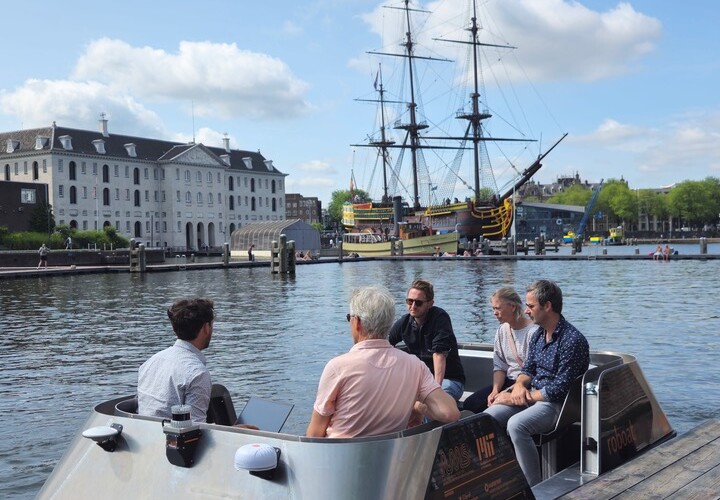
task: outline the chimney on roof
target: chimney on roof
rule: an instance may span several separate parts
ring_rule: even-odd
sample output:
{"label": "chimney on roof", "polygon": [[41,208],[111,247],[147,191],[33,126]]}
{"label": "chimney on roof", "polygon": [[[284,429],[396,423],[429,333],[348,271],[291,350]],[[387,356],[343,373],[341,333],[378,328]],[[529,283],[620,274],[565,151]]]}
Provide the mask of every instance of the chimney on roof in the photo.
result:
{"label": "chimney on roof", "polygon": [[102,134],[105,137],[109,137],[108,129],[107,125],[108,121],[104,112],[100,114],[99,126],[99,130]]}
{"label": "chimney on roof", "polygon": [[223,146],[226,152],[230,153],[231,152],[230,147],[229,138],[227,135],[227,133],[226,132],[223,138]]}

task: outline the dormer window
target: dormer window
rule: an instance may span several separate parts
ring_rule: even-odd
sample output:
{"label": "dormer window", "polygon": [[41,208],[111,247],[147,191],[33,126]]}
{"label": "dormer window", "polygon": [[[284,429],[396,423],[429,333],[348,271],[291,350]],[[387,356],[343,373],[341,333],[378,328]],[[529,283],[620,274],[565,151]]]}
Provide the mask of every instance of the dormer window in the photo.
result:
{"label": "dormer window", "polygon": [[273,171],[273,161],[271,160],[265,160],[264,162],[266,167],[268,170],[269,171]]}
{"label": "dormer window", "polygon": [[72,144],[72,140],[71,136],[67,135],[65,135],[58,137],[58,138],[64,150],[73,150]]}
{"label": "dormer window", "polygon": [[101,139],[96,139],[98,140],[93,140],[92,143],[94,146],[98,154],[106,154],[105,147],[105,141]]}
{"label": "dormer window", "polygon": [[20,145],[19,141],[11,139],[7,139],[6,152],[8,153],[12,153],[17,150],[18,150]]}
{"label": "dormer window", "polygon": [[253,169],[252,160],[250,157],[246,157],[242,159],[247,169]]}
{"label": "dormer window", "polygon": [[230,165],[230,155],[228,154],[224,154],[219,156],[221,159],[225,164]]}
{"label": "dormer window", "polygon": [[132,157],[136,157],[137,156],[136,149],[136,145],[133,143],[128,143],[124,145],[124,146],[127,152],[128,156]]}
{"label": "dormer window", "polygon": [[37,135],[36,138],[35,149],[37,150],[41,150],[47,145],[49,141],[49,137]]}

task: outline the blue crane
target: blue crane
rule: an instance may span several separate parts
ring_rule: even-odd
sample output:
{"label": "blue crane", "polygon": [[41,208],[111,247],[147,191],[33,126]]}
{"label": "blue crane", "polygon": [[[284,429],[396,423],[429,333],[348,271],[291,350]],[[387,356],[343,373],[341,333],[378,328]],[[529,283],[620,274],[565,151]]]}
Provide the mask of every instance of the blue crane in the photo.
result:
{"label": "blue crane", "polygon": [[578,226],[576,234],[576,238],[579,238],[582,242],[584,233],[590,213],[595,204],[601,190],[604,179],[601,179],[600,183],[595,186],[591,198],[586,206],[584,214]]}

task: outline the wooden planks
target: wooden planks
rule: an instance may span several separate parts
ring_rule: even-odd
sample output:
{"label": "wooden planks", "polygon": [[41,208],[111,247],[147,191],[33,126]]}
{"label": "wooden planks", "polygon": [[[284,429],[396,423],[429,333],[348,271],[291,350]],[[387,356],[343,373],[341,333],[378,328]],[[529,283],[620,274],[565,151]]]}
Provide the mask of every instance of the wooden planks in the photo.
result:
{"label": "wooden planks", "polygon": [[720,419],[707,421],[685,434],[651,450],[632,461],[561,497],[565,499],[609,499],[616,498],[631,499],[680,498],[715,499],[720,498]]}

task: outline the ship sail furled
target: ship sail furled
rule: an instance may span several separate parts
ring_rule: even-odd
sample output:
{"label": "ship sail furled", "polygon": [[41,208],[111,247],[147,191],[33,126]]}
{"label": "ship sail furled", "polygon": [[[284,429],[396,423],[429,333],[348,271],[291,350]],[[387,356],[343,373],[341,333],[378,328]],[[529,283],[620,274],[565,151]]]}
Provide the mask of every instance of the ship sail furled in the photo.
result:
{"label": "ship sail furled", "polygon": [[[507,194],[499,192],[488,148],[489,143],[495,145],[508,166],[504,173],[512,176],[513,191],[529,180],[541,166],[540,161],[564,138],[566,133],[547,152],[541,153],[521,172],[501,145],[519,143],[524,152],[534,140],[502,117],[502,123],[517,133],[517,137],[496,137],[490,131],[491,107],[487,101],[483,75],[490,60],[485,51],[494,50],[494,61],[517,48],[508,44],[496,43],[481,40],[482,26],[478,17],[476,0],[463,0],[469,9],[463,37],[428,37],[425,33],[432,32],[431,13],[414,7],[409,0],[403,0],[402,5],[384,7],[400,14],[402,38],[401,50],[377,50],[368,53],[390,61],[403,63],[393,76],[400,76],[400,89],[396,96],[391,95],[383,80],[382,66],[378,68],[373,84],[377,99],[361,99],[379,104],[379,133],[368,138],[367,142],[354,145],[373,148],[377,153],[376,165],[382,168],[382,192],[380,202],[361,201],[365,204],[346,208],[354,214],[352,230],[357,231],[365,227],[382,230],[394,224],[390,199],[394,196],[403,196],[406,201],[403,217],[431,228],[435,233],[458,232],[469,239],[478,238],[501,239],[509,234],[514,214],[513,200]],[[429,41],[446,46],[450,45],[467,47],[466,66],[456,77],[451,69],[456,68],[451,59],[438,56],[438,52],[418,53],[418,31]],[[437,97],[425,108],[421,91],[429,87],[437,88],[441,84],[464,88],[463,94],[450,100],[451,92],[445,92],[444,105]],[[429,119],[428,109],[443,108],[455,110],[451,119]],[[416,29],[415,17],[423,18],[420,30]],[[442,64],[445,70],[427,69]],[[460,170],[468,159],[470,169]],[[461,133],[452,133],[460,124]]]}

